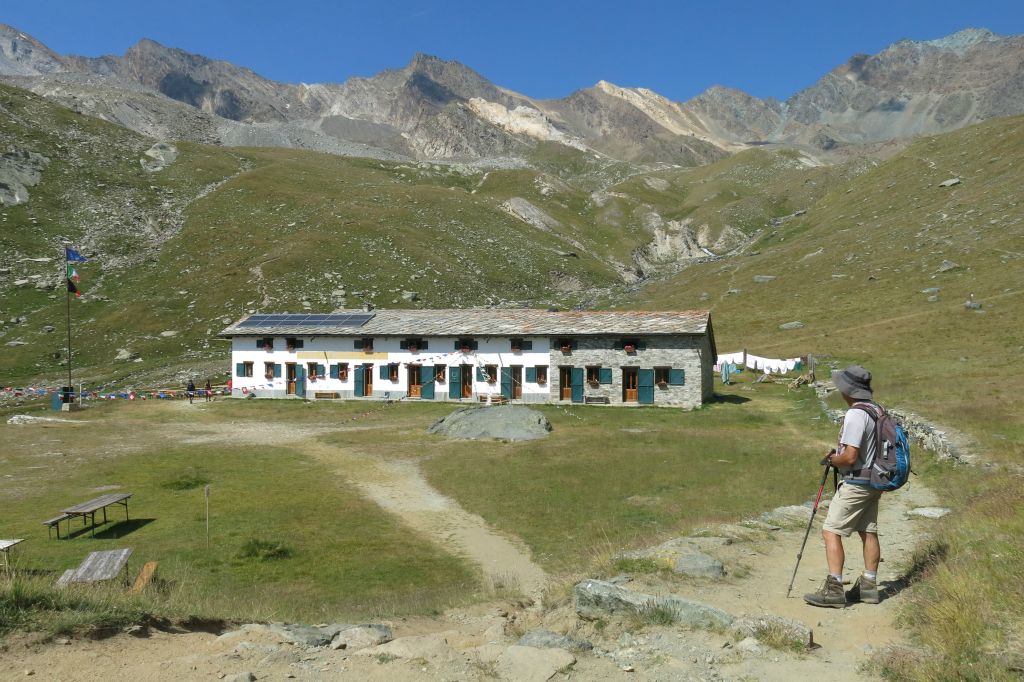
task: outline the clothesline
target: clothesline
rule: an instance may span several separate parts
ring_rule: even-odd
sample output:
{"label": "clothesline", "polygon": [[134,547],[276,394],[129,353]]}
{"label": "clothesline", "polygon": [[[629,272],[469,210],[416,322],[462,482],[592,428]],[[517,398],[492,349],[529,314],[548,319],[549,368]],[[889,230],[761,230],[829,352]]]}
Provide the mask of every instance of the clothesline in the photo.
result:
{"label": "clothesline", "polygon": [[742,366],[747,369],[759,371],[768,374],[781,374],[801,370],[803,366],[803,358],[767,358],[741,351],[737,352],[718,355],[716,363],[714,368],[716,372],[720,371],[722,364],[727,363],[737,366]]}

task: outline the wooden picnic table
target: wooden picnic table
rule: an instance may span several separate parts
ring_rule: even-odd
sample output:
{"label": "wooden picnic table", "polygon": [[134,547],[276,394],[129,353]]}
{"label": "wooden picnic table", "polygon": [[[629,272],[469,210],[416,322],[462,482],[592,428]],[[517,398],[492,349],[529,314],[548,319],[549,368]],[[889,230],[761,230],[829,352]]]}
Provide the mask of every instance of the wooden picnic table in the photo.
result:
{"label": "wooden picnic table", "polygon": [[127,521],[128,519],[128,499],[134,495],[130,493],[115,493],[103,495],[94,499],[62,510],[62,513],[71,516],[82,516],[84,525],[86,517],[91,518],[91,534],[93,537],[96,525],[95,516],[96,512],[102,509],[103,513],[103,522],[107,523],[106,507],[115,504],[119,504],[124,506]]}
{"label": "wooden picnic table", "polygon": [[10,574],[9,556],[9,552],[12,547],[25,541],[22,539],[0,539],[0,552],[3,552],[5,560],[5,569],[8,574]]}
{"label": "wooden picnic table", "polygon": [[76,569],[67,569],[57,582],[58,587],[73,583],[85,583],[98,582],[115,579],[124,568],[126,585],[128,581],[127,562],[133,551],[132,547],[122,549],[91,552]]}

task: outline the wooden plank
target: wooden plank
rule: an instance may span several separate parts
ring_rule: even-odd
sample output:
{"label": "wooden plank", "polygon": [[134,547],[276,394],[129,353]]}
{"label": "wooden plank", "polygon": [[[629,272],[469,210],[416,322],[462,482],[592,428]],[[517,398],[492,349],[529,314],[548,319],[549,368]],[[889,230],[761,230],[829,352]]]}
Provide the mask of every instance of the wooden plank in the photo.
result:
{"label": "wooden plank", "polygon": [[75,572],[75,569],[66,569],[58,579],[56,582],[56,587],[63,587],[67,585],[70,581]]}
{"label": "wooden plank", "polygon": [[124,568],[133,550],[131,547],[123,549],[91,552],[76,570],[70,582],[97,582],[116,578]]}
{"label": "wooden plank", "polygon": [[0,551],[8,551],[12,547],[24,541],[24,539],[0,539]]}
{"label": "wooden plank", "polygon": [[142,569],[137,577],[135,582],[131,590],[131,593],[136,594],[140,593],[150,582],[158,566],[158,562],[154,561],[149,561],[144,564]]}

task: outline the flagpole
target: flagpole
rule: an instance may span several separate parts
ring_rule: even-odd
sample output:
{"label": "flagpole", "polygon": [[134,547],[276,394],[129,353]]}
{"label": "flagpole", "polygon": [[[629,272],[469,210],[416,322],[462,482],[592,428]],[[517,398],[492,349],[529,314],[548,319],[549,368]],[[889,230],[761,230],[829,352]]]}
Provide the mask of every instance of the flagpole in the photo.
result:
{"label": "flagpole", "polygon": [[[67,352],[68,374],[68,381],[67,386],[69,391],[73,390],[72,387],[72,352],[71,329],[70,306],[70,297],[71,291],[67,284],[71,280],[68,276],[68,269],[69,263],[67,247],[65,245],[65,271],[64,271],[66,282],[65,288],[66,292],[67,326]],[[65,393],[65,400],[69,397]]]}

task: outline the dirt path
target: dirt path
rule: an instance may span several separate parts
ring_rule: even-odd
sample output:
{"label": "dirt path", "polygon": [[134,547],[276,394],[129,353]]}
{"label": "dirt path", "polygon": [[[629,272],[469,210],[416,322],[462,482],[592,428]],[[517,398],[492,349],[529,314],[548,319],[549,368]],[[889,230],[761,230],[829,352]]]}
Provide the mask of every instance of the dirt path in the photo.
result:
{"label": "dirt path", "polygon": [[382,460],[313,441],[299,444],[302,451],[334,467],[369,498],[387,511],[397,516],[406,524],[452,552],[464,556],[481,567],[491,588],[519,592],[538,601],[547,580],[546,572],[532,560],[528,548],[520,540],[502,535],[488,525],[484,519],[463,509],[457,502],[432,488],[423,475],[417,462],[408,460]]}

